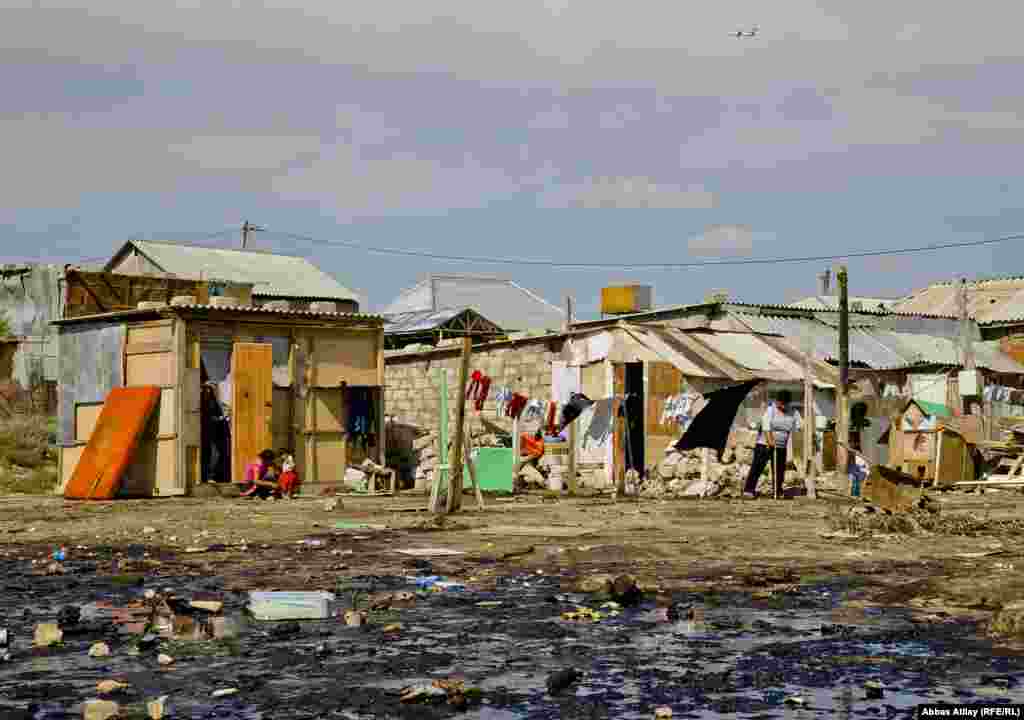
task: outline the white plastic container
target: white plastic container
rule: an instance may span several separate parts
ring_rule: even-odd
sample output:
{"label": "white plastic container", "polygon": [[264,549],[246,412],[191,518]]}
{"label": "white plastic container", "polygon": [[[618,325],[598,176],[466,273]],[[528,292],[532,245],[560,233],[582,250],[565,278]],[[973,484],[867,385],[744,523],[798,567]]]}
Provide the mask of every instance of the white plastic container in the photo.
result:
{"label": "white plastic container", "polygon": [[250,593],[249,610],[253,617],[258,620],[315,620],[328,618],[331,613],[330,604],[335,601],[335,595],[320,591],[306,592],[302,591],[288,592],[263,592],[255,591]]}

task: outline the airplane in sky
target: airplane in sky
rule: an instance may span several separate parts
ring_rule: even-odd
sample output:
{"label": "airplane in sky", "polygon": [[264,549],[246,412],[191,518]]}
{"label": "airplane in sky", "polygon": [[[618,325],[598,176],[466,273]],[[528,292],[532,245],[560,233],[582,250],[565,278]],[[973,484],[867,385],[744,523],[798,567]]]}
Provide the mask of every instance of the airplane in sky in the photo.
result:
{"label": "airplane in sky", "polygon": [[754,37],[758,34],[759,30],[759,26],[755,26],[748,30],[738,30],[730,34],[731,37],[740,38],[750,38]]}

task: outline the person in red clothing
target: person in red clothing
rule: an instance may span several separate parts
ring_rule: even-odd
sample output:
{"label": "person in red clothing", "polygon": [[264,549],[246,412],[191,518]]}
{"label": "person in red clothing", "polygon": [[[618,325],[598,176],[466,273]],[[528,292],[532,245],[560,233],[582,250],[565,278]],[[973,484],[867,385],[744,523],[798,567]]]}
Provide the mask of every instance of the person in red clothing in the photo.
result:
{"label": "person in red clothing", "polygon": [[523,433],[520,438],[520,459],[515,468],[515,477],[519,479],[522,469],[528,465],[532,466],[542,477],[547,478],[547,471],[540,464],[540,460],[543,456],[545,452],[545,447],[543,431],[539,429],[534,434]]}
{"label": "person in red clothing", "polygon": [[265,448],[254,461],[247,466],[245,480],[242,486],[241,496],[266,498],[280,495],[276,477],[277,473],[274,465],[275,455],[273,451]]}
{"label": "person in red clothing", "polygon": [[293,498],[298,488],[298,477],[293,456],[287,451],[283,451],[280,458],[281,468],[281,472],[278,484],[282,496],[290,499]]}

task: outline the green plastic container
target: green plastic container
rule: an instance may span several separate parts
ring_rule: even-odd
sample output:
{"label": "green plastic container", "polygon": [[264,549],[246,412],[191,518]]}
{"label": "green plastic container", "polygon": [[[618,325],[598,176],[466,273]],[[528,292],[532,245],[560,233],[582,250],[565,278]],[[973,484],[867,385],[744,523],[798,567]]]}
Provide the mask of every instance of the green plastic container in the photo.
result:
{"label": "green plastic container", "polygon": [[[478,448],[473,451],[473,456],[478,481],[483,491],[512,493],[514,489],[512,481],[513,457],[513,452],[511,448]],[[467,466],[464,470],[464,487],[470,488],[470,481],[469,469]]]}

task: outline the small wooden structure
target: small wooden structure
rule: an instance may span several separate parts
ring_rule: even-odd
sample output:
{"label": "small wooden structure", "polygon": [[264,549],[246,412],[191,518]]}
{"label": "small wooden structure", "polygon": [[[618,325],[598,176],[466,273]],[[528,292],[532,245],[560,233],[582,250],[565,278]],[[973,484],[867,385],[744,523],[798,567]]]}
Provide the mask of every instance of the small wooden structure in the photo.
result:
{"label": "small wooden structure", "polygon": [[[58,439],[60,450],[61,491],[69,479],[95,425],[108,393],[115,387],[158,386],[162,396],[151,427],[144,436],[122,486],[122,496],[189,495],[197,484],[211,479],[203,476],[204,408],[201,401],[202,383],[220,381],[221,401],[230,406],[230,467],[216,480],[238,482],[243,478],[245,465],[264,448],[293,450],[303,494],[317,494],[323,489],[342,486],[346,467],[369,458],[383,466],[385,455],[383,392],[383,320],[379,316],[247,307],[240,298],[236,305],[177,304],[72,317],[57,321],[60,385]],[[349,412],[357,398],[361,408],[372,408],[373,422],[354,443],[349,431]]]}
{"label": "small wooden structure", "polygon": [[893,416],[889,429],[878,442],[889,444],[889,464],[892,468],[933,486],[949,487],[958,482],[974,479],[974,463],[971,449],[978,440],[979,429],[975,428],[971,418],[956,418],[947,406],[921,400],[913,399],[906,403],[900,414]]}

